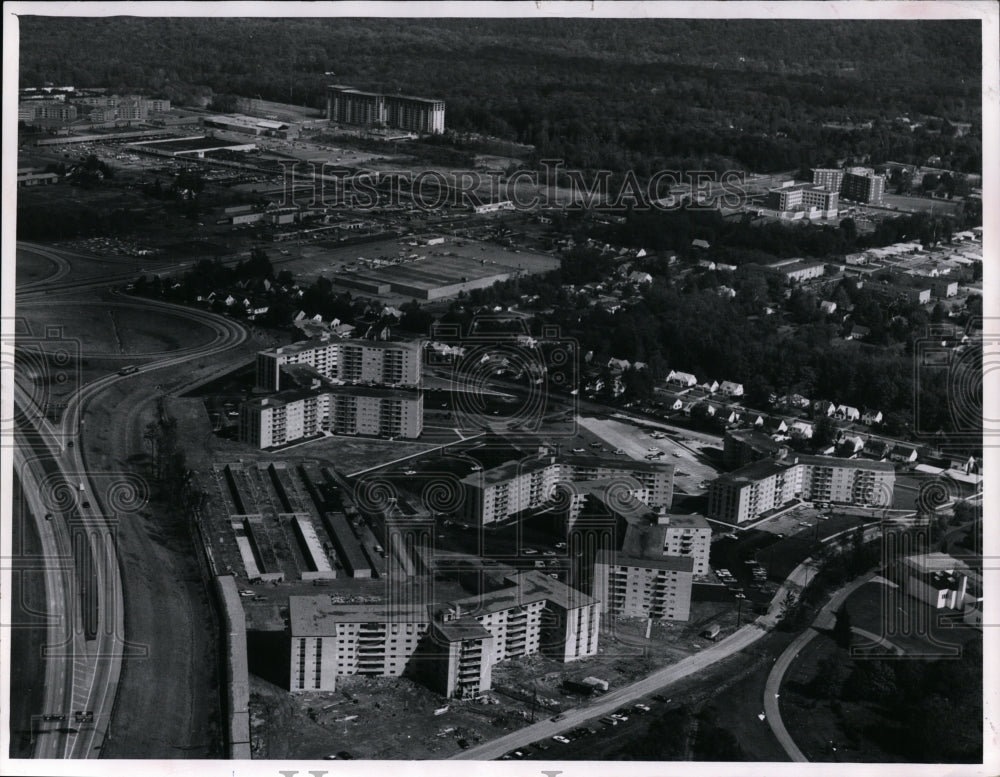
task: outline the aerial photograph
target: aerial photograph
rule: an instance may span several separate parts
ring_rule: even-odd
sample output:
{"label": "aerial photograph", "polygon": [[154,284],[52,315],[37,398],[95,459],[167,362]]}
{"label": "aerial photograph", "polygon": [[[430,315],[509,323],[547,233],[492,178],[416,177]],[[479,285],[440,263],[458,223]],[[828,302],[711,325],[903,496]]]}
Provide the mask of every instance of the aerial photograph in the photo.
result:
{"label": "aerial photograph", "polygon": [[[597,760],[677,769],[798,763],[937,768],[950,774],[999,774],[991,597],[983,601],[996,527],[983,527],[992,441],[984,378],[1000,345],[993,267],[984,272],[984,250],[996,252],[998,6],[983,3],[793,3],[796,19],[750,1],[675,16],[676,4],[418,4],[409,16],[362,3],[298,5],[298,17],[276,5],[206,4],[5,3],[1,615],[3,682],[0,771],[6,774],[102,774],[115,767],[81,759],[136,760],[147,774],[296,774],[358,770],[325,762],[430,761],[516,761],[519,773],[576,774]],[[601,774],[645,768],[614,763]]]}

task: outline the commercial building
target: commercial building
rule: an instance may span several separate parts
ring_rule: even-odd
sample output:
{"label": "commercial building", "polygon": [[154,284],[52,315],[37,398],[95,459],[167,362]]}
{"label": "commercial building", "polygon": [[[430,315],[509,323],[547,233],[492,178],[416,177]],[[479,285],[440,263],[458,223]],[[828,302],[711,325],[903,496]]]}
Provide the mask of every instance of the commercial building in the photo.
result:
{"label": "commercial building", "polygon": [[247,401],[241,407],[240,440],[259,448],[269,448],[330,432],[347,435],[362,435],[409,439],[418,438],[422,432],[423,414],[423,395],[420,391],[361,386],[324,387],[317,389],[295,389]]}
{"label": "commercial building", "polygon": [[852,201],[869,204],[881,204],[883,200],[885,180],[883,176],[875,174],[873,170],[869,168],[853,167],[844,171],[841,193],[844,198]]}
{"label": "commercial building", "polygon": [[17,172],[16,182],[18,187],[24,187],[40,185],[50,185],[58,182],[59,176],[53,172],[45,172],[41,170],[33,168],[19,168]]}
{"label": "commercial building", "polygon": [[960,609],[964,607],[969,582],[968,567],[962,562],[945,553],[936,552],[910,556],[903,559],[900,566],[903,589],[909,595],[937,610],[946,609]]}
{"label": "commercial building", "polygon": [[282,388],[281,368],[285,365],[302,364],[311,366],[323,377],[347,383],[367,383],[397,387],[414,387],[420,385],[421,371],[421,349],[419,343],[375,340],[342,340],[314,339],[257,353],[256,387],[261,390],[277,391]]}
{"label": "commercial building", "polygon": [[631,461],[621,463],[592,457],[576,456],[566,457],[544,456],[506,462],[488,470],[471,473],[462,479],[465,496],[465,519],[473,525],[488,526],[502,523],[527,510],[534,509],[558,498],[557,489],[563,485],[571,495],[580,491],[576,486],[582,482],[615,479],[621,483],[621,488],[651,507],[668,509],[673,498],[673,465]]}
{"label": "commercial building", "polygon": [[690,612],[693,561],[689,558],[668,556],[654,557],[634,557],[618,551],[600,550],[595,560],[594,583],[594,595],[602,603],[602,614],[621,617],[682,621],[688,620]]}
{"label": "commercial building", "polygon": [[341,124],[368,126],[383,126],[421,133],[438,134],[444,131],[445,102],[438,99],[399,95],[387,95],[359,90],[352,87],[340,85],[329,85],[327,89],[326,117],[328,121]]}
{"label": "commercial building", "polygon": [[798,283],[820,277],[825,274],[825,264],[821,262],[811,262],[798,259],[784,260],[767,265],[767,269],[771,270],[782,276],[787,283]]}
{"label": "commercial building", "polygon": [[710,484],[708,494],[708,518],[735,525],[750,522],[799,500],[885,507],[892,505],[895,475],[892,463],[799,454],[757,461],[721,476]]}
{"label": "commercial building", "polygon": [[500,587],[469,597],[425,606],[347,605],[334,603],[330,596],[293,596],[289,598],[289,625],[291,637],[291,691],[335,690],[337,677],[350,675],[399,676],[410,668],[447,697],[475,695],[491,688],[492,666],[503,660],[540,653],[566,663],[597,654],[600,619],[598,601],[537,571],[505,575]]}

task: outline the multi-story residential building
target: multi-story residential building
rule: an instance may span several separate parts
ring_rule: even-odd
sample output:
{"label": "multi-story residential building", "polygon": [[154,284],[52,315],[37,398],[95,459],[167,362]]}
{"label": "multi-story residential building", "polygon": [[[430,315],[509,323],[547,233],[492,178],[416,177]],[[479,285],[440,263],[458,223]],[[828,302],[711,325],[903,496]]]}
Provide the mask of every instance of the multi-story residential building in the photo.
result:
{"label": "multi-story residential building", "polygon": [[647,462],[625,461],[620,462],[585,456],[566,457],[544,456],[506,462],[489,470],[472,472],[462,480],[465,496],[465,519],[475,525],[486,526],[501,523],[527,510],[536,508],[558,497],[557,489],[561,484],[571,496],[577,491],[573,484],[584,482],[618,478],[627,480],[624,484],[629,492],[651,507],[667,508],[671,505],[673,488],[673,465]]}
{"label": "multi-story residential building", "polygon": [[857,459],[844,459],[823,456],[797,455],[783,458],[773,458],[754,462],[717,478],[708,489],[708,518],[736,525],[755,520],[768,513],[790,504],[797,499],[810,501],[879,506],[891,506],[894,486],[894,468],[891,463]]}
{"label": "multi-story residential building", "polygon": [[325,387],[315,389],[296,389],[246,401],[241,408],[240,440],[260,448],[271,448],[327,432],[348,435],[365,435],[409,439],[415,439],[422,433],[423,413],[423,394],[418,391],[361,386]]}
{"label": "multi-story residential building", "polygon": [[421,371],[421,349],[419,343],[375,340],[340,340],[316,339],[288,345],[257,353],[256,386],[260,390],[276,391],[282,388],[281,367],[288,364],[305,364],[314,368],[321,376],[347,383],[363,383],[399,387],[414,387],[420,385]]}
{"label": "multi-story residential building", "polygon": [[777,211],[798,211],[817,210],[825,212],[836,212],[838,205],[838,192],[807,184],[795,184],[771,189],[768,193],[767,203],[769,207]]}
{"label": "multi-story residential building", "polygon": [[385,95],[378,93],[362,91],[349,86],[331,85],[327,87],[326,119],[335,123],[370,126],[385,126],[419,133],[438,134],[444,131],[445,104],[443,100],[400,95]]}
{"label": "multi-story residential building", "polygon": [[844,170],[833,168],[816,168],[812,169],[813,185],[820,187],[828,191],[840,193],[844,176]]}
{"label": "multi-story residential building", "polygon": [[322,691],[336,689],[336,677],[356,675],[400,676],[408,666],[429,627],[426,607],[421,605],[403,606],[339,604],[327,596],[289,596],[289,626],[291,634],[291,666],[290,687],[292,691]]}
{"label": "multi-story residential building", "polygon": [[862,203],[879,204],[883,201],[885,180],[883,176],[875,174],[871,168],[852,167],[844,171],[841,193],[843,198]]}
{"label": "multi-story residential building", "polygon": [[693,563],[691,558],[670,556],[648,557],[634,557],[618,551],[600,550],[596,557],[594,575],[594,596],[601,602],[603,614],[609,616],[684,621],[689,620]]}
{"label": "multi-story residential building", "polygon": [[18,119],[26,123],[53,124],[64,124],[76,120],[78,113],[76,106],[61,100],[32,100],[19,103],[18,114]]}
{"label": "multi-story residential building", "polygon": [[598,601],[537,571],[508,574],[501,588],[470,597],[427,606],[347,605],[333,603],[330,596],[289,596],[289,625],[291,637],[291,690],[296,691],[335,690],[337,677],[350,675],[399,676],[416,661],[415,669],[446,696],[471,696],[490,688],[493,665],[506,659],[542,653],[565,663],[597,654],[600,617]]}

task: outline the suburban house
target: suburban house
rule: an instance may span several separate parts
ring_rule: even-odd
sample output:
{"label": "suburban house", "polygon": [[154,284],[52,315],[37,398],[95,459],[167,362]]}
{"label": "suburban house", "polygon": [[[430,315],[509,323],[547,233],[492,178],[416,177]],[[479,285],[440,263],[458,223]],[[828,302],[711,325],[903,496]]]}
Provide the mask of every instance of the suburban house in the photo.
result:
{"label": "suburban house", "polygon": [[881,411],[875,410],[865,410],[862,414],[862,421],[864,424],[869,426],[881,423],[883,419],[883,415]]}
{"label": "suburban house", "polygon": [[856,421],[860,419],[861,413],[857,408],[850,406],[842,405],[838,405],[834,413],[837,418],[850,421]]}
{"label": "suburban house", "polygon": [[918,454],[916,449],[906,446],[894,446],[890,454],[890,459],[895,462],[900,462],[911,463],[916,461],[918,457]]}
{"label": "suburban house", "polygon": [[719,390],[728,396],[736,397],[743,396],[744,392],[744,388],[742,384],[729,381],[724,381],[719,385]]}
{"label": "suburban house", "polygon": [[686,388],[690,388],[697,385],[697,379],[694,375],[687,373],[671,370],[667,377],[667,383],[671,383],[678,384]]}
{"label": "suburban house", "polygon": [[889,444],[881,440],[869,439],[864,445],[863,450],[863,454],[867,457],[879,460],[883,460],[888,457],[890,448]]}

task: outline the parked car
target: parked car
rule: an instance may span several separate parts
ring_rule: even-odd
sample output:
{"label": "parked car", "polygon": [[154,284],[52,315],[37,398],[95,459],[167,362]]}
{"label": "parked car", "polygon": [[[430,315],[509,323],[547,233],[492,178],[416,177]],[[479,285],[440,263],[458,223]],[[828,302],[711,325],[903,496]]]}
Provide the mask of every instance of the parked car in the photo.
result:
{"label": "parked car", "polygon": [[611,716],[606,716],[601,718],[599,722],[605,725],[610,726],[617,726],[619,721],[615,718]]}
{"label": "parked car", "polygon": [[562,744],[570,744],[570,740],[564,736],[560,735],[554,735],[552,738],[553,740]]}

